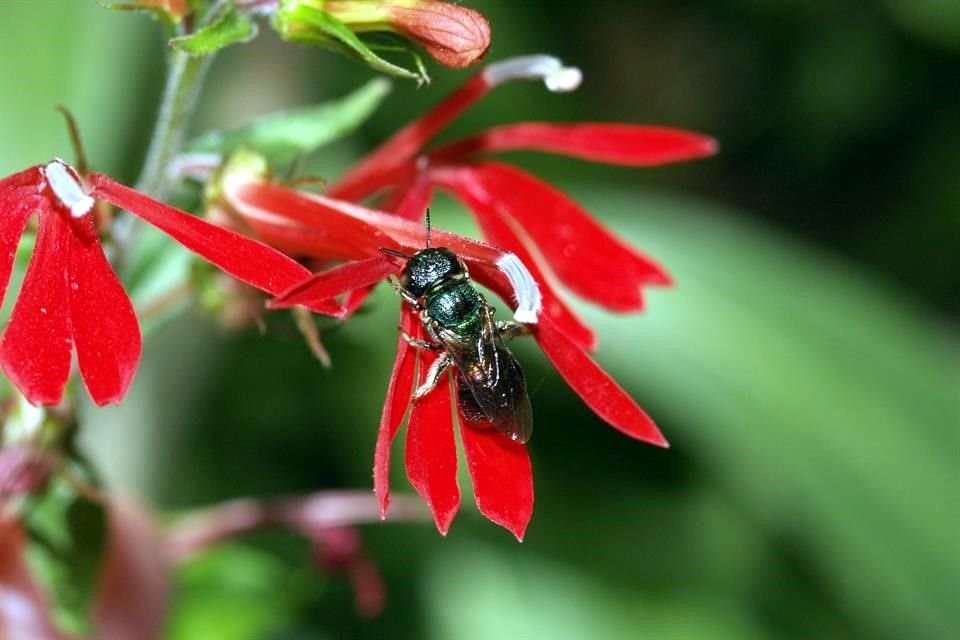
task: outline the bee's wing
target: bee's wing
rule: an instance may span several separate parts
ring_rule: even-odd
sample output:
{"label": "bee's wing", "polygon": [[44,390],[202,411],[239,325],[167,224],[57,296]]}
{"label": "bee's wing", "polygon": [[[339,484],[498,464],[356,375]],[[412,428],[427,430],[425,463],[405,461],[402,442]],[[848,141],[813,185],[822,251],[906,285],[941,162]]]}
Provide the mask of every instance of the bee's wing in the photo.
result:
{"label": "bee's wing", "polygon": [[496,350],[497,355],[498,383],[494,385],[472,382],[462,372],[457,376],[458,398],[462,413],[467,420],[478,420],[487,419],[500,431],[512,439],[524,443],[531,437],[533,425],[532,410],[527,391],[525,378],[519,363],[505,347],[499,345]]}
{"label": "bee's wing", "polygon": [[533,425],[532,410],[527,393],[525,377],[519,362],[503,344],[496,331],[491,315],[487,311],[484,321],[484,330],[478,339],[465,342],[456,338],[455,334],[444,331],[438,332],[437,337],[454,360],[459,370],[457,378],[458,398],[462,414],[469,420],[489,420],[500,431],[516,441],[525,442],[530,438]]}

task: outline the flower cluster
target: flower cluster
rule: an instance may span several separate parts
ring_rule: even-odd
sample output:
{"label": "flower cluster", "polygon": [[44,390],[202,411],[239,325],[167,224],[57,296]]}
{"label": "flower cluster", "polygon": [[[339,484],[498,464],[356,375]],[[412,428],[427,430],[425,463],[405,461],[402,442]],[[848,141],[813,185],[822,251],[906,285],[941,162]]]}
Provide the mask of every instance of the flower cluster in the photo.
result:
{"label": "flower cluster", "polygon": [[106,257],[96,222],[96,205],[99,199],[131,212],[234,277],[268,293],[279,294],[310,275],[305,267],[266,245],[152,199],[101,174],[82,175],[58,159],[0,180],[0,301],[6,291],[21,235],[34,212],[38,217],[38,230],[35,246],[16,305],[0,341],[0,365],[11,381],[33,405],[58,405],[70,375],[72,355],[75,349],[80,373],[95,404],[118,403],[124,396],[136,371],[141,351],[141,335],[133,306]]}
{"label": "flower cluster", "polygon": [[[259,239],[288,253],[324,261],[347,262],[312,277],[272,301],[273,309],[302,305],[345,318],[356,310],[376,283],[400,271],[403,265],[380,250],[411,255],[425,246],[424,226],[419,221],[435,187],[450,191],[472,210],[491,246],[444,232],[434,232],[434,244],[452,249],[469,266],[471,276],[510,304],[516,321],[525,324],[563,378],[598,416],[628,436],[662,446],[668,444],[651,419],[586,353],[597,345],[594,333],[568,308],[552,282],[558,281],[583,298],[617,312],[641,310],[643,286],[670,284],[669,275],[655,262],[616,237],[560,191],[518,168],[483,159],[481,154],[512,149],[533,149],[626,166],[645,166],[705,157],[716,150],[712,138],[676,129],[620,124],[568,124],[524,123],[502,126],[435,149],[424,149],[434,135],[493,88],[513,78],[541,78],[551,90],[570,90],[579,83],[579,72],[548,56],[533,56],[492,64],[426,115],[402,129],[321,195],[293,190],[271,181],[264,163],[251,155],[235,159],[221,174],[212,208],[235,217]],[[460,502],[449,385],[444,384],[417,401],[410,402],[414,380],[423,383],[437,354],[414,348],[401,337],[382,415],[375,457],[374,483],[384,515],[389,503],[388,477],[390,446],[409,408],[405,466],[412,484],[431,507],[440,532],[447,532]],[[521,538],[532,513],[533,495],[530,463],[524,446],[460,415],[460,430],[479,510]],[[410,305],[402,306],[401,329],[415,339],[424,339],[421,322]],[[358,202],[379,197],[381,210],[364,207]]]}

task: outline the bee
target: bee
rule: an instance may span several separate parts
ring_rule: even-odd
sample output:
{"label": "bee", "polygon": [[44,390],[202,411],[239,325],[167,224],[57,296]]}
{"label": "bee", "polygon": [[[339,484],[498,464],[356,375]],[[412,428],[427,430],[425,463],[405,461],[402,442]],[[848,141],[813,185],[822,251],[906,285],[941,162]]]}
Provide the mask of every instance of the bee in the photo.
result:
{"label": "bee", "polygon": [[489,420],[498,430],[513,440],[523,443],[531,437],[533,422],[525,377],[520,364],[504,344],[504,339],[528,333],[525,325],[510,321],[493,321],[494,309],[471,282],[466,265],[453,251],[444,247],[430,247],[430,220],[428,208],[426,216],[426,247],[411,256],[383,247],[382,252],[406,261],[399,278],[391,277],[390,282],[404,300],[418,313],[430,340],[418,340],[402,332],[405,340],[414,347],[429,350],[440,354],[428,371],[424,381],[414,394],[414,400],[423,397],[435,388],[451,365],[456,367],[457,398],[462,415],[469,421]]}

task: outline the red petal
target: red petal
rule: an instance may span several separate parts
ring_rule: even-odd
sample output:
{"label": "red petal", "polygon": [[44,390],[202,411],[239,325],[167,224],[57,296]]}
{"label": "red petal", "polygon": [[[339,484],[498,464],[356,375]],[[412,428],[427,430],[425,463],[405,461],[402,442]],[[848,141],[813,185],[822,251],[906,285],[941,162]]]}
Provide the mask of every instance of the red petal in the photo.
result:
{"label": "red petal", "polygon": [[671,281],[667,273],[651,259],[633,249],[602,226],[577,204],[564,194],[536,178],[515,168],[495,163],[485,163],[465,168],[491,201],[499,205],[498,211],[508,214],[529,236],[559,279],[579,296],[615,311],[635,311],[643,308],[641,288],[646,285],[668,285]]}
{"label": "red petal", "polygon": [[[423,248],[425,243],[425,229],[423,223],[406,220],[396,215],[321,195],[291,190],[268,182],[252,181],[242,184],[235,184],[225,191],[229,205],[260,235],[294,253],[326,260],[367,258],[379,255],[381,248],[390,248],[411,253]],[[445,231],[433,229],[434,246],[446,246],[466,260],[482,261],[495,266],[505,252],[490,245]]]}
{"label": "red petal", "polygon": [[16,251],[28,219],[32,212],[44,208],[45,202],[39,192],[44,183],[40,167],[33,167],[24,171],[0,180],[0,304],[2,304],[16,255]]}
{"label": "red petal", "polygon": [[[390,214],[369,210],[350,203],[293,190],[266,181],[252,181],[242,184],[228,185],[224,192],[228,204],[259,233],[258,224],[277,226],[290,225],[306,227],[312,232],[309,238],[304,238],[302,246],[309,249],[308,255],[331,259],[358,259],[378,255],[380,248],[400,248],[395,240],[377,224],[378,216],[389,218]],[[368,213],[374,214],[372,220],[363,218]],[[424,234],[421,227],[420,238]]]}
{"label": "red petal", "polygon": [[[442,535],[446,534],[459,507],[460,495],[457,479],[457,458],[448,374],[445,374],[434,390],[413,404],[408,425],[405,455],[407,474],[411,483],[430,508],[439,531]],[[430,366],[437,356],[422,349],[417,351],[422,383]]]}
{"label": "red petal", "polygon": [[[540,287],[543,303],[543,313],[550,316],[565,333],[584,349],[591,350],[596,349],[596,335],[566,305],[552,286],[549,278],[541,269],[540,263],[528,249],[527,245],[516,230],[512,228],[505,213],[499,209],[498,204],[484,192],[484,185],[475,179],[470,169],[439,170],[434,174],[439,184],[449,189],[475,214],[484,237],[492,243],[516,254],[529,270]],[[483,280],[485,273],[481,271],[479,281],[488,286]]]}
{"label": "red petal", "polygon": [[409,162],[425,143],[489,91],[491,86],[482,72],[472,78],[434,108],[396,133],[379,147],[364,158],[346,175],[325,192],[331,197],[348,200],[359,201],[390,183],[391,175]]}
{"label": "red petal", "polygon": [[660,127],[602,123],[558,124],[529,122],[502,126],[490,129],[478,135],[451,144],[430,154],[433,161],[440,162],[454,162],[477,153],[516,150],[536,150],[566,155],[597,162],[629,166],[651,166],[700,158],[716,154],[717,144],[714,139],[697,133],[677,129]]}
{"label": "red petal", "polygon": [[97,405],[120,402],[126,393],[137,369],[141,352],[141,337],[138,322],[130,300],[105,256],[93,225],[92,217],[88,215],[71,223],[85,226],[86,234],[71,233],[70,264],[70,312],[73,340],[76,346],[78,363],[83,379],[92,398]]}
{"label": "red petal", "polygon": [[152,199],[101,174],[92,174],[89,178],[94,187],[92,195],[103,199],[140,217],[163,231],[192,251],[239,280],[265,291],[277,295],[313,275],[306,268],[268,246],[229,230],[212,224],[178,209]]}
{"label": "red petal", "polygon": [[[424,247],[425,231],[423,224],[404,219],[397,215],[371,209],[333,198],[290,190],[270,183],[255,180],[244,183],[234,183],[223,191],[229,205],[260,238],[294,255],[308,256],[323,260],[362,259],[380,255],[380,248],[390,248],[411,254]],[[497,267],[508,256],[505,252],[490,245],[434,228],[432,236],[435,245],[448,247],[468,263],[472,271],[483,272],[480,276],[490,276],[484,282],[510,303],[514,299],[512,286]]]}
{"label": "red petal", "polygon": [[71,230],[68,222],[55,212],[47,211],[41,218],[35,248],[16,304],[0,345],[0,364],[12,382],[33,405],[55,405],[60,402],[70,371],[72,351],[68,289],[68,271]]}
{"label": "red petal", "polygon": [[419,172],[414,180],[408,184],[398,187],[397,192],[402,195],[395,207],[385,207],[385,209],[404,219],[418,222],[422,222],[432,196],[432,186],[429,176],[426,172]]}
{"label": "red petal", "polygon": [[361,308],[375,288],[376,284],[359,289],[353,290],[346,295],[343,301],[343,320],[351,317],[357,310]]}
{"label": "red petal", "polygon": [[621,387],[586,354],[547,318],[543,318],[537,327],[535,336],[541,348],[567,383],[598,416],[628,436],[667,448],[668,443],[652,420]]}
{"label": "red petal", "polygon": [[[396,357],[386,395],[375,449],[374,470],[374,490],[379,502],[381,517],[385,519],[390,500],[389,489],[389,469],[391,445],[403,419],[412,396],[416,359],[413,349],[401,336],[398,341]],[[411,335],[419,335],[417,327],[421,325],[416,316],[404,305],[401,311],[401,328]]]}
{"label": "red petal", "polygon": [[510,439],[497,431],[490,422],[481,423],[466,420],[458,407],[458,415],[463,444],[477,505],[481,513],[495,523],[511,531],[520,542],[532,515],[534,499],[532,469],[526,446]]}
{"label": "red petal", "polygon": [[280,295],[267,305],[271,308],[278,309],[301,305],[316,310],[329,307],[332,311],[319,311],[331,315],[343,316],[345,310],[334,298],[349,291],[372,285],[399,271],[400,267],[383,254],[368,259],[347,263],[317,274]]}

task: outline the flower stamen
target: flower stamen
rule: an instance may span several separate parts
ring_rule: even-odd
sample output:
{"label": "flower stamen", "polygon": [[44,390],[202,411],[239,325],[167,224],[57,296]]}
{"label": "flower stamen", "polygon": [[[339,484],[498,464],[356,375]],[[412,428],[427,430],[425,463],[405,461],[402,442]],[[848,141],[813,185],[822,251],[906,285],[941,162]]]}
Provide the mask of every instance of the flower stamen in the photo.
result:
{"label": "flower stamen", "polygon": [[557,93],[573,91],[578,88],[582,80],[582,73],[579,68],[564,66],[561,60],[553,56],[541,54],[510,58],[488,65],[483,72],[483,76],[487,83],[492,87],[517,79],[543,80],[545,85],[549,91]]}
{"label": "flower stamen", "polygon": [[530,272],[520,259],[514,253],[506,253],[497,261],[496,266],[507,278],[514,292],[516,307],[513,318],[518,322],[526,324],[535,324],[542,309],[542,297],[538,286]]}
{"label": "flower stamen", "polygon": [[48,184],[62,205],[69,209],[72,217],[80,218],[90,212],[95,203],[95,199],[86,193],[74,170],[61,160],[54,160],[43,167],[43,172]]}

